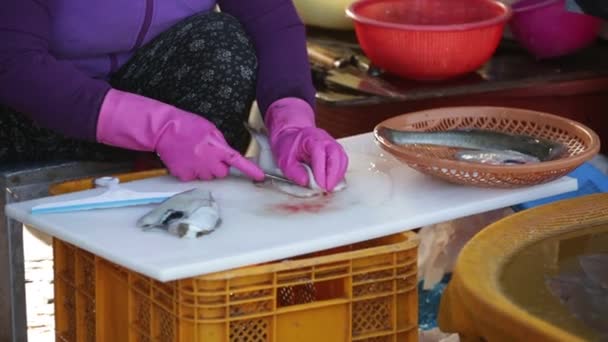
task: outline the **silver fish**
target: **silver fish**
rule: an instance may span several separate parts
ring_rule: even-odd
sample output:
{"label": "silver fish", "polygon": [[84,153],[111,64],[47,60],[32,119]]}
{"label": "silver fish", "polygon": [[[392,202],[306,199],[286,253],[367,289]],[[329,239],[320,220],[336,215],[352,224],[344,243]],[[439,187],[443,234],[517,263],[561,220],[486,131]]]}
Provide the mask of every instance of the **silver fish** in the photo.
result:
{"label": "silver fish", "polygon": [[509,134],[495,131],[479,129],[459,129],[447,131],[431,132],[424,132],[408,131],[393,129],[386,127],[379,127],[375,130],[375,134],[378,139],[385,139],[394,144],[401,145],[415,144],[444,146],[451,147],[478,150],[509,151],[513,151],[534,157],[541,161],[546,161],[553,160],[559,157],[566,151],[566,147],[562,144],[544,139],[523,135]]}
{"label": "silver fish", "polygon": [[171,197],[162,203],[156,208],[140,218],[137,222],[137,227],[147,230],[158,228],[180,237],[193,238],[207,234],[215,230],[221,224],[220,209],[211,192],[196,188],[178,194]]}
{"label": "silver fish", "polygon": [[[308,165],[302,164],[308,173],[309,183],[307,187],[300,186],[294,182],[287,180],[278,166],[275,161],[270,146],[266,131],[263,129],[256,129],[245,123],[245,125],[257,144],[258,149],[257,154],[248,158],[260,166],[267,176],[264,181],[257,183],[258,186],[274,188],[279,191],[295,197],[305,198],[318,196],[327,193],[316,183],[312,171]],[[333,192],[340,191],[346,188],[346,181],[342,180],[334,189]]]}
{"label": "silver fish", "polygon": [[496,165],[519,165],[537,163],[541,162],[538,158],[517,152],[518,151],[502,151],[480,150],[463,150],[455,152],[456,159],[468,162],[485,164]]}

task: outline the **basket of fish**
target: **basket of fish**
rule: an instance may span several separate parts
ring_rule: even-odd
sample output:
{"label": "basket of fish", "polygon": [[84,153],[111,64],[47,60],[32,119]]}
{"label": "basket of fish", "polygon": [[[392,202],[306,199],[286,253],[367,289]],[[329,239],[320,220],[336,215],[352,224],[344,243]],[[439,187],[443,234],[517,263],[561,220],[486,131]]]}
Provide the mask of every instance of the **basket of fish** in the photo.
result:
{"label": "basket of fish", "polygon": [[471,107],[446,107],[404,114],[390,118],[377,124],[374,130],[374,138],[379,146],[415,170],[453,183],[484,187],[511,188],[541,184],[564,176],[596,155],[600,149],[600,139],[593,130],[578,122],[548,113],[516,108],[475,106]]}

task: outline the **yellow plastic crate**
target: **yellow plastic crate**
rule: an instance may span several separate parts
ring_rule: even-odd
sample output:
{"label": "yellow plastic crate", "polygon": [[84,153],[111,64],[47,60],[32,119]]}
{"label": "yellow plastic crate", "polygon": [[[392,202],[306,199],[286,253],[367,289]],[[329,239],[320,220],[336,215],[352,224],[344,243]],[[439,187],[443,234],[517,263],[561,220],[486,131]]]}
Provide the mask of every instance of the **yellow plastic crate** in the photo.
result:
{"label": "yellow plastic crate", "polygon": [[[375,341],[409,342],[418,341],[417,238],[412,231],[285,260],[256,265],[164,283],[124,268],[58,239],[54,239],[56,341],[167,341],[224,342]],[[74,191],[80,188],[74,184],[63,184],[56,189]],[[90,181],[80,181],[80,185],[91,185]]]}

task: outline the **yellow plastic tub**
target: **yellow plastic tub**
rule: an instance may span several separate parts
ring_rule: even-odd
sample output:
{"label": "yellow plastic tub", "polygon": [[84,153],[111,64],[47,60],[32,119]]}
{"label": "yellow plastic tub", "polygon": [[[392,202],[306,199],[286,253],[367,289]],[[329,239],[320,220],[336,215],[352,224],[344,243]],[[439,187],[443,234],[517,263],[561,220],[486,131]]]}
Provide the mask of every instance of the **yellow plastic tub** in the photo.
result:
{"label": "yellow plastic tub", "polygon": [[[556,202],[517,213],[490,225],[472,239],[463,249],[459,255],[451,281],[443,295],[440,307],[438,322],[442,331],[459,333],[463,341],[582,341],[599,339],[599,331],[575,317],[548,288],[546,281],[559,275],[574,266],[581,255],[588,253],[608,253],[608,194],[602,193]],[[608,317],[598,317],[605,320],[608,325]]]}

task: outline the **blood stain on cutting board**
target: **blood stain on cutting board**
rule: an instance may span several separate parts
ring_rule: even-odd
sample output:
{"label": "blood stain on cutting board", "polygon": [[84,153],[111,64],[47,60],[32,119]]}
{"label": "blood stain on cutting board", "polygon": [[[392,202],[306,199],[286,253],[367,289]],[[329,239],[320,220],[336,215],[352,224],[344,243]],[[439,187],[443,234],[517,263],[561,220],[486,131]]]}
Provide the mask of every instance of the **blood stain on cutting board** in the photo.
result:
{"label": "blood stain on cutting board", "polygon": [[275,203],[266,208],[266,212],[277,214],[300,214],[307,213],[314,214],[339,209],[332,201],[333,195],[331,194],[325,195],[308,199],[301,199],[287,200],[283,202]]}

